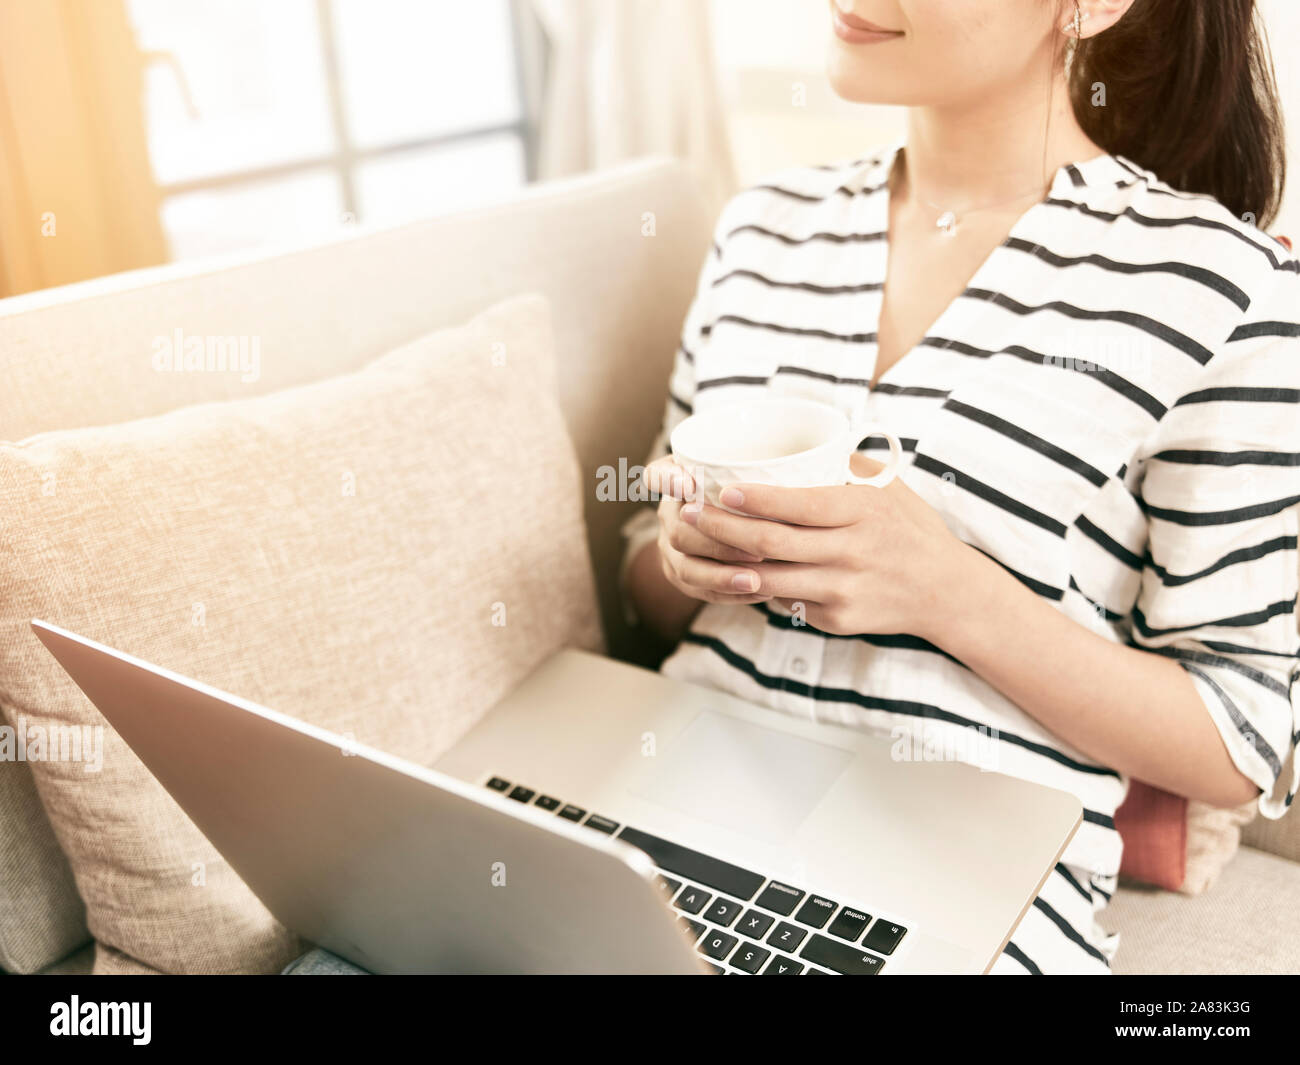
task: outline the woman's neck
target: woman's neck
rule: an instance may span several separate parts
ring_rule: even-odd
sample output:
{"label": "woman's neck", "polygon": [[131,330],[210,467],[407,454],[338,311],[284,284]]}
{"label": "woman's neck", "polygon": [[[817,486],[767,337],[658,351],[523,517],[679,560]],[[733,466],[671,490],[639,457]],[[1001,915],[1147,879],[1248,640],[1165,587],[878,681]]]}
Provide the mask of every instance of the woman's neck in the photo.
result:
{"label": "woman's neck", "polygon": [[1022,84],[962,106],[913,107],[908,112],[905,174],[895,194],[904,199],[966,207],[995,202],[1046,190],[1059,167],[1099,155],[1103,151],[1087,137],[1073,114],[1063,73],[1058,73],[1050,88],[1044,79],[1030,79],[1036,84]]}

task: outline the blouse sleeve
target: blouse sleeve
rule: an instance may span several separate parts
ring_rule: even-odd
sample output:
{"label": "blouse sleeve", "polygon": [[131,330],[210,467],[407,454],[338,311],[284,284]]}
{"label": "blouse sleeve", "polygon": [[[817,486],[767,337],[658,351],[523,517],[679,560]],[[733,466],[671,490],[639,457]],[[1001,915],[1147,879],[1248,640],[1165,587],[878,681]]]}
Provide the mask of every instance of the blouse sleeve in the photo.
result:
{"label": "blouse sleeve", "polygon": [[[669,438],[675,426],[692,412],[696,389],[695,359],[707,341],[707,328],[712,312],[712,290],[721,272],[723,225],[720,220],[699,276],[695,296],[687,314],[668,384],[663,423],[645,461],[661,457],[669,452]],[[622,531],[625,542],[620,577],[620,587],[626,587],[625,580],[631,562],[646,544],[657,538],[658,522],[655,503],[643,503],[624,525]],[[629,612],[629,622],[634,622],[626,596],[624,596],[625,611]]]}
{"label": "blouse sleeve", "polygon": [[1300,275],[1284,274],[1273,298],[1254,302],[1244,321],[1215,355],[1202,379],[1168,411],[1149,445],[1138,498],[1148,518],[1148,550],[1138,600],[1131,617],[1132,639],[1139,646],[1175,658],[1189,674],[1236,767],[1262,790],[1258,808],[1266,817],[1282,817],[1295,796],[1300,773],[1296,752],[1300,737],[1300,640],[1297,629],[1297,587],[1300,582],[1297,537],[1300,515]]}

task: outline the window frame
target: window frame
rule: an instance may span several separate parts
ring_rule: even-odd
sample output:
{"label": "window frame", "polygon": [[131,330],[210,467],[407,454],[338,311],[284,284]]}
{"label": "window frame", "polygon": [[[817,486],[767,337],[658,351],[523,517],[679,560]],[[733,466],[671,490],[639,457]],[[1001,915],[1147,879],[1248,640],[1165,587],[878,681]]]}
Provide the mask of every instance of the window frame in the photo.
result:
{"label": "window frame", "polygon": [[242,169],[198,178],[156,184],[160,201],[190,193],[252,185],[309,172],[330,171],[338,180],[344,218],[359,218],[355,175],[357,167],[366,161],[462,144],[507,134],[517,136],[523,149],[525,184],[537,178],[538,100],[545,57],[544,36],[527,0],[508,0],[516,86],[520,104],[520,116],[516,121],[474,127],[362,149],[353,143],[347,123],[337,43],[338,33],[330,0],[314,0],[319,28],[330,122],[336,144],[334,150],[283,163]]}

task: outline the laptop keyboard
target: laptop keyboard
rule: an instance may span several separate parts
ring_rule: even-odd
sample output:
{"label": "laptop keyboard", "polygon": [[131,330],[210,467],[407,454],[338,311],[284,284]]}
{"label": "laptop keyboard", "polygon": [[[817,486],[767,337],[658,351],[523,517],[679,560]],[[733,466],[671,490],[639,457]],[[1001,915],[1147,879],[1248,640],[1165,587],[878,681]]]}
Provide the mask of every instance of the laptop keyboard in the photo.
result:
{"label": "laptop keyboard", "polygon": [[658,869],[657,883],[677,913],[679,923],[715,973],[737,975],[873,975],[880,973],[908,931],[905,927],[860,910],[679,845],[499,777],[491,777],[486,786],[510,798],[628,842],[648,854]]}

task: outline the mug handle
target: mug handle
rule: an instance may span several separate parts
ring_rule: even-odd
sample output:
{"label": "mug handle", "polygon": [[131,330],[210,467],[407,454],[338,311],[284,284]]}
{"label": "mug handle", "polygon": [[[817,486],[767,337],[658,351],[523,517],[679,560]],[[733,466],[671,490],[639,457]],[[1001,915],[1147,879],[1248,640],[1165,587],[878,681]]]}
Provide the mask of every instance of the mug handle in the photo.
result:
{"label": "mug handle", "polygon": [[899,439],[890,431],[869,426],[859,437],[859,441],[872,436],[884,436],[889,448],[890,456],[883,470],[870,477],[861,477],[852,472],[850,459],[849,467],[846,471],[846,483],[876,487],[884,487],[891,483],[897,475],[903,452]]}

